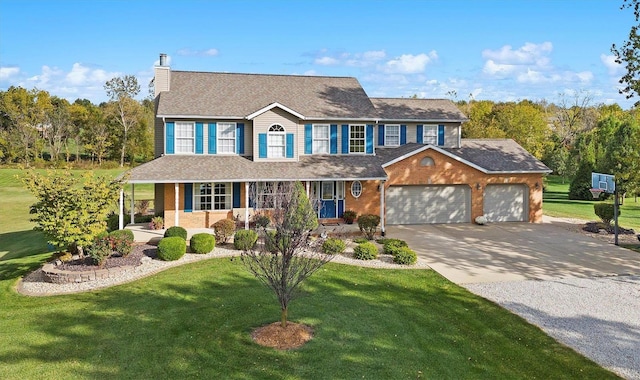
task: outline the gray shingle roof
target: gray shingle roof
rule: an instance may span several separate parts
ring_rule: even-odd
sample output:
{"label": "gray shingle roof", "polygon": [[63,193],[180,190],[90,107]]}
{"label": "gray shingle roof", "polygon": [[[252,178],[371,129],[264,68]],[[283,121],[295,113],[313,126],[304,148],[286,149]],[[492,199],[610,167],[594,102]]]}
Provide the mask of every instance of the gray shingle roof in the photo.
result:
{"label": "gray shingle roof", "polygon": [[304,156],[297,162],[254,162],[249,158],[238,156],[206,155],[166,155],[132,169],[129,173],[128,183],[155,183],[229,181],[309,180],[368,179],[383,179],[387,177],[376,156],[366,155]]}
{"label": "gray shingle roof", "polygon": [[467,117],[462,113],[452,101],[445,99],[423,99],[401,98],[370,98],[378,112],[378,116],[382,119],[393,120],[410,120],[433,121],[466,121]]}
{"label": "gray shingle roof", "polygon": [[485,169],[490,172],[552,172],[549,168],[513,140],[511,139],[462,139],[462,143],[460,148],[443,148],[448,152]]}
{"label": "gray shingle roof", "polygon": [[160,93],[157,115],[178,115],[222,117],[245,117],[276,102],[309,118],[332,118],[375,119],[376,110],[356,78],[348,77],[332,77],[225,73],[171,71],[170,91]]}

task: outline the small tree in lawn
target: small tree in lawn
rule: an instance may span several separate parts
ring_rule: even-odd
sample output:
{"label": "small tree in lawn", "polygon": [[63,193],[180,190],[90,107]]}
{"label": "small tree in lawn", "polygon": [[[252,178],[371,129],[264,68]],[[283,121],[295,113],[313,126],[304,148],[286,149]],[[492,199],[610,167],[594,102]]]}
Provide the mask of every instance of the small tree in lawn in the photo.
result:
{"label": "small tree in lawn", "polygon": [[38,224],[35,229],[43,231],[47,237],[49,242],[60,250],[77,250],[82,257],[84,247],[92,243],[95,237],[106,230],[106,216],[118,198],[121,182],[108,179],[104,177],[94,177],[92,172],[86,172],[80,179],[67,171],[62,172],[48,171],[45,176],[30,169],[21,179],[27,188],[33,193],[38,201],[31,206],[30,213],[35,216],[30,220]]}
{"label": "small tree in lawn", "polygon": [[243,251],[241,255],[242,261],[248,270],[275,293],[281,308],[281,316],[280,321],[283,328],[287,327],[288,305],[294,299],[302,282],[329,261],[333,257],[321,253],[322,239],[312,239],[310,234],[318,225],[317,215],[312,206],[301,183],[282,182],[266,184],[258,189],[254,189],[254,198],[261,208],[270,208],[271,224],[273,230],[260,229],[260,242],[255,248]]}

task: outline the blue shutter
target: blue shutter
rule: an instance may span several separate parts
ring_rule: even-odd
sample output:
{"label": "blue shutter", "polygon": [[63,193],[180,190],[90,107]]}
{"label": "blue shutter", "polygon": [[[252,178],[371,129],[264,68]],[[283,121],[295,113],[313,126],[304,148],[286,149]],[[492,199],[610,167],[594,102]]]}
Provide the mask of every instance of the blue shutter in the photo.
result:
{"label": "blue shutter", "polygon": [[165,126],[165,136],[166,154],[174,154],[175,150],[174,148],[175,144],[174,140],[175,136],[175,131],[174,122],[167,122]]}
{"label": "blue shutter", "polygon": [[366,153],[369,154],[373,154],[373,148],[374,142],[373,144],[374,126],[372,125],[366,125],[365,143],[366,147]]}
{"label": "blue shutter", "polygon": [[338,130],[337,125],[330,125],[330,154],[337,154],[338,152]]}
{"label": "blue shutter", "polygon": [[208,126],[208,153],[211,154],[216,154],[217,152],[217,128],[216,123],[209,123]]}
{"label": "blue shutter", "polygon": [[236,126],[236,153],[242,155],[244,154],[244,147],[245,143],[244,134],[244,123],[238,123]]}
{"label": "blue shutter", "polygon": [[438,128],[438,146],[443,146],[444,144],[444,125],[439,125]]}
{"label": "blue shutter", "polygon": [[401,125],[400,128],[400,145],[405,145],[407,142],[407,138],[406,134],[407,130],[407,126],[405,125]]}
{"label": "blue shutter", "polygon": [[265,133],[261,133],[257,136],[259,137],[258,143],[259,141],[259,158],[266,158],[267,156],[267,134]]}
{"label": "blue shutter", "polygon": [[233,208],[240,208],[241,206],[241,183],[233,183]]}
{"label": "blue shutter", "polygon": [[312,154],[313,140],[313,128],[311,124],[306,124],[305,127],[305,154]]}
{"label": "blue shutter", "polygon": [[423,144],[423,125],[417,125],[417,130],[416,139],[417,143]]}
{"label": "blue shutter", "polygon": [[378,127],[378,146],[384,146],[385,127],[383,126],[385,125],[381,124]]}
{"label": "blue shutter", "polygon": [[342,133],[341,140],[342,150],[341,148],[342,154],[348,154],[349,152],[349,126],[347,125],[342,125]]}
{"label": "blue shutter", "polygon": [[185,183],[184,186],[184,194],[185,192],[184,201],[184,211],[187,212],[192,212],[193,206],[192,208],[193,196],[193,184],[191,183]]}
{"label": "blue shutter", "polygon": [[195,139],[196,137],[195,146],[195,153],[198,154],[203,154],[203,123],[200,122],[195,124]]}
{"label": "blue shutter", "polygon": [[293,158],[294,156],[294,134],[292,133],[287,133],[286,136],[286,158]]}

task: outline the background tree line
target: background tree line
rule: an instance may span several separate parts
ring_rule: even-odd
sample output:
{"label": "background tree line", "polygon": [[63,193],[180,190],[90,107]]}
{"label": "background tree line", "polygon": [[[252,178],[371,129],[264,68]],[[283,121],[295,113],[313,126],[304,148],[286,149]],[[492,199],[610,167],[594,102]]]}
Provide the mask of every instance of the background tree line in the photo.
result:
{"label": "background tree line", "polygon": [[86,99],[76,99],[73,103],[42,90],[10,86],[6,91],[0,91],[0,163],[47,164],[87,162],[100,165],[108,161],[116,161],[122,167],[125,163],[144,162],[153,158],[153,125],[154,105],[152,99],[134,100],[140,89],[135,76],[125,76],[111,79],[104,86],[110,100],[97,105]]}

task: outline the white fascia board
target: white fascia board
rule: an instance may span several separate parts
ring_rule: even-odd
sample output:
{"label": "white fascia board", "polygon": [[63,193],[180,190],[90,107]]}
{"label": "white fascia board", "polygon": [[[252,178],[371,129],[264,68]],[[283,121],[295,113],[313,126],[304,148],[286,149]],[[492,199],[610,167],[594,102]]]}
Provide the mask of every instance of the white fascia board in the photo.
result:
{"label": "white fascia board", "polygon": [[404,122],[409,123],[424,124],[447,123],[463,123],[469,120],[467,119],[432,119],[428,120],[416,119],[379,119],[379,123],[383,124],[388,123],[397,123]]}
{"label": "white fascia board", "polygon": [[170,114],[164,115],[158,114],[155,118],[172,119],[213,119],[236,120],[242,120],[245,118],[242,116],[217,116],[211,115],[207,116],[199,115],[168,115]]}
{"label": "white fascia board", "polygon": [[251,120],[256,117],[276,107],[281,109],[299,118],[304,120],[305,116],[281,104],[277,102],[276,102],[262,108],[258,110],[251,114],[246,116],[246,120]]}
{"label": "white fascia board", "polygon": [[449,157],[466,165],[474,168],[486,174],[491,173],[486,169],[481,167],[469,161],[465,160],[442,149],[436,146],[430,145],[425,145],[425,146],[408,153],[393,160],[383,164],[382,167],[384,168],[401,161],[416,154],[426,150],[431,149]]}
{"label": "white fascia board", "polygon": [[377,119],[369,118],[338,118],[334,117],[328,118],[314,117],[310,117],[306,120],[313,121],[325,121],[344,122],[342,121],[351,122],[367,123],[372,124],[378,124],[378,123]]}
{"label": "white fascia board", "polygon": [[322,177],[324,178],[301,178],[297,179],[283,178],[263,178],[257,179],[253,178],[231,179],[218,179],[214,180],[200,179],[161,180],[129,180],[124,183],[137,184],[144,184],[155,183],[159,184],[174,183],[187,183],[210,182],[273,182],[277,181],[281,182],[306,181],[353,181],[357,180],[361,181],[376,180],[388,180],[388,177],[344,177],[328,178]]}

